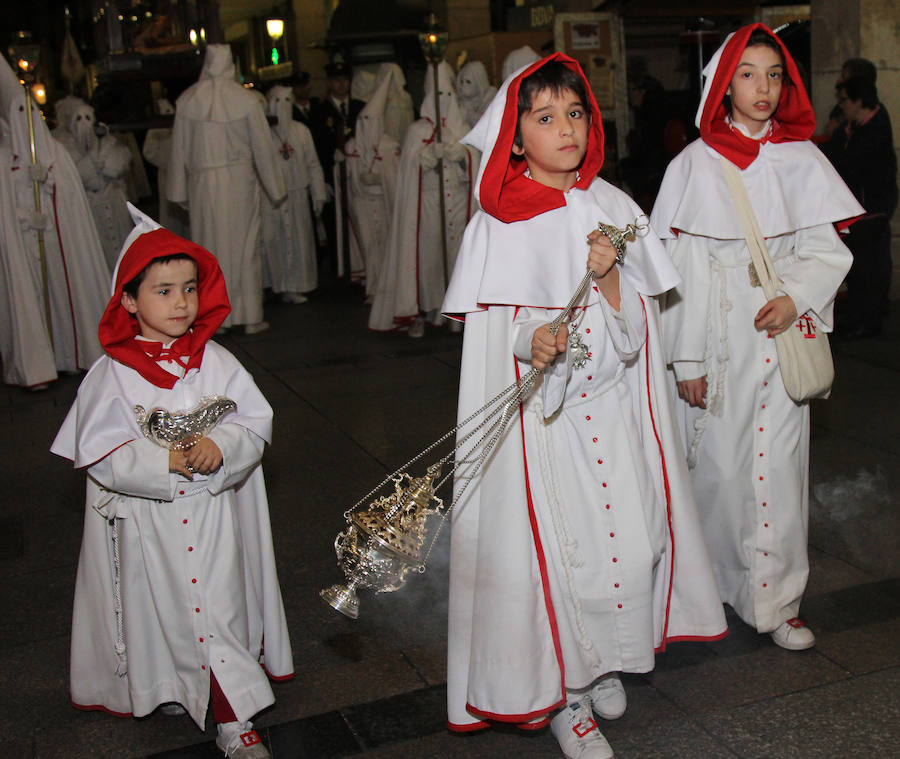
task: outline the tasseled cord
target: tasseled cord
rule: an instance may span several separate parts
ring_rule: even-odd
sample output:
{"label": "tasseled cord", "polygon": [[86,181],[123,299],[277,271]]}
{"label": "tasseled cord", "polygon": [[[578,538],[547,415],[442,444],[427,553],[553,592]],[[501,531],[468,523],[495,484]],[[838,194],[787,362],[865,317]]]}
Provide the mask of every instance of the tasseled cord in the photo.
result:
{"label": "tasseled cord", "polygon": [[118,677],[124,677],[127,673],[127,661],[124,637],[124,623],[121,599],[120,576],[120,561],[118,527],[118,520],[114,516],[108,520],[113,551],[113,567],[114,571],[113,584],[113,605],[116,622],[116,638],[115,649],[118,662],[115,672]]}
{"label": "tasseled cord", "polygon": [[[727,326],[727,314],[732,308],[732,304],[728,297],[724,273],[716,261],[712,259],[711,264],[714,274],[719,280],[719,296],[718,311],[721,324],[720,329],[719,350],[716,365],[714,382],[710,383],[707,391],[706,408],[694,422],[694,435],[687,456],[688,469],[693,469],[697,462],[697,453],[710,415],[721,415],[724,403],[726,366],[728,361]],[[714,310],[710,308],[711,312],[708,317],[705,355],[712,357],[712,321]]]}

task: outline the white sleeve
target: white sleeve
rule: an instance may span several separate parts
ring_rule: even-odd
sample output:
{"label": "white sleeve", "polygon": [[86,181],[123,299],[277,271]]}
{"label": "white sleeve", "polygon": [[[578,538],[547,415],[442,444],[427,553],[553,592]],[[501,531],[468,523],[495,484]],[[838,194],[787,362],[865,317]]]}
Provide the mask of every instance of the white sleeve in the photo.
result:
{"label": "white sleeve", "polygon": [[661,297],[661,332],[666,363],[675,365],[677,379],[696,378],[688,376],[677,377],[683,373],[701,372],[696,377],[705,375],[706,350],[711,288],[708,239],[682,232],[676,238],[665,240],[666,248],[681,276],[683,282]]}
{"label": "white sleeve", "polygon": [[600,304],[608,332],[616,352],[622,361],[629,361],[642,349],[646,338],[646,316],[638,293],[626,278],[620,274],[619,280],[620,300],[620,310],[616,312],[604,297],[600,297]]}
{"label": "white sleeve", "polygon": [[852,262],[852,255],[844,244],[831,223],[798,230],[794,235],[794,248],[797,259],[779,275],[783,283],[781,290],[793,299],[799,316],[811,310],[829,332],[833,327],[833,305],[835,295]]}
{"label": "white sleeve", "polygon": [[216,495],[241,483],[259,463],[265,448],[265,440],[241,425],[228,423],[219,425],[209,432],[208,436],[221,449],[223,456],[222,466],[208,478],[208,490],[212,495]]}
{"label": "white sleeve", "polygon": [[143,438],[138,438],[114,450],[105,457],[88,468],[88,475],[107,490],[125,495],[156,500],[173,501],[176,482],[176,477],[169,472],[169,451]]}

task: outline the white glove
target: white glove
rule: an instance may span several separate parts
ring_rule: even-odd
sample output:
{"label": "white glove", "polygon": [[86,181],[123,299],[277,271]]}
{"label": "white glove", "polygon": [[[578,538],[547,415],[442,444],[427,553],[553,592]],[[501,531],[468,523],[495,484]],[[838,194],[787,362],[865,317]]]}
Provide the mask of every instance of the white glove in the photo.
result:
{"label": "white glove", "polygon": [[454,161],[462,161],[466,156],[467,152],[465,147],[460,142],[457,141],[444,144],[444,155],[447,160]]}
{"label": "white glove", "polygon": [[31,180],[43,183],[47,180],[48,173],[47,169],[40,163],[36,163],[29,167],[29,172]]}
{"label": "white glove", "polygon": [[49,228],[49,217],[46,213],[23,209],[17,209],[17,216],[21,225],[26,229],[45,230]]}
{"label": "white glove", "polygon": [[345,161],[345,155],[343,151],[337,148],[334,153],[334,163],[341,163]]}
{"label": "white glove", "polygon": [[381,180],[381,175],[377,173],[373,172],[364,172],[360,174],[360,180],[362,184],[371,186],[380,184]]}
{"label": "white glove", "polygon": [[423,167],[427,169],[432,169],[436,167],[438,160],[435,154],[434,144],[429,144],[423,147],[420,153],[420,161]]}

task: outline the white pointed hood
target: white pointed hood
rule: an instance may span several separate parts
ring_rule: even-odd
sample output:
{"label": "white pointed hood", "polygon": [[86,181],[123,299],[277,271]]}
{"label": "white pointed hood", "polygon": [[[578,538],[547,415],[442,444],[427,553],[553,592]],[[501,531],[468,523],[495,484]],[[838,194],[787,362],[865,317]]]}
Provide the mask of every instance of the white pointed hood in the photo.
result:
{"label": "white pointed hood", "polygon": [[393,86],[393,71],[388,70],[386,76],[381,82],[358,117],[355,126],[355,144],[366,170],[371,171],[378,145],[384,133],[384,115],[390,91]]}
{"label": "white pointed hood", "polygon": [[[16,75],[4,56],[0,55],[0,103],[2,107],[0,114],[7,122],[12,145],[13,154],[23,163],[30,163],[30,143],[25,104],[25,92]],[[50,153],[49,142],[51,138],[49,130],[37,105],[32,98],[32,111],[36,153],[39,162],[46,159]]]}
{"label": "white pointed hood", "polygon": [[[438,66],[439,101],[442,133],[442,140],[447,142],[460,140],[468,130],[468,126],[463,118],[458,102],[456,94],[452,69],[446,61],[442,61]],[[420,115],[436,124],[436,110],[435,105],[433,64],[429,64],[424,85],[424,93],[422,105],[420,109]]]}
{"label": "white pointed hood", "polygon": [[266,111],[268,115],[276,117],[277,123],[271,127],[275,134],[283,141],[289,140],[294,100],[291,88],[281,85],[276,85],[269,89],[266,97],[267,103]]}

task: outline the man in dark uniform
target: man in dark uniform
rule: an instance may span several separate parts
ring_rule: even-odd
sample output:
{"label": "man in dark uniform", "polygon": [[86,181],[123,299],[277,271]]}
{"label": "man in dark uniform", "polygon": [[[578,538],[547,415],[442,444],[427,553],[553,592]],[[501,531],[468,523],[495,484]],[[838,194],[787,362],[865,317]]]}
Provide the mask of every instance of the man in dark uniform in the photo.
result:
{"label": "man in dark uniform", "polygon": [[292,111],[292,115],[293,119],[302,123],[310,128],[311,123],[312,113],[319,103],[319,99],[311,97],[310,92],[310,76],[309,72],[299,71],[289,79],[287,83],[292,89],[294,100]]}
{"label": "man in dark uniform", "polygon": [[[326,181],[336,193],[342,193],[341,178],[346,176],[343,170],[343,148],[346,141],[352,135],[356,119],[365,103],[350,97],[350,67],[344,62],[332,62],[325,67],[327,92],[326,97],[312,108],[310,128]],[[333,201],[325,205],[323,212],[329,235],[327,254],[333,262],[336,249],[337,223],[345,225],[345,219],[336,220],[335,205]],[[337,159],[339,163],[338,177],[335,178],[334,167]],[[346,209],[346,201],[341,205]]]}

